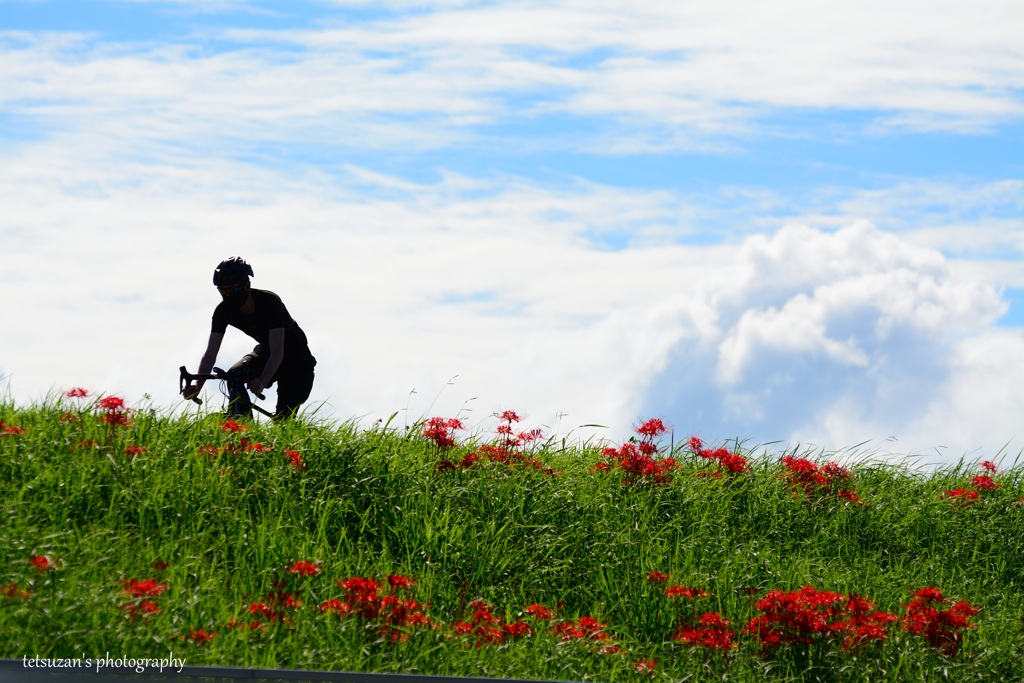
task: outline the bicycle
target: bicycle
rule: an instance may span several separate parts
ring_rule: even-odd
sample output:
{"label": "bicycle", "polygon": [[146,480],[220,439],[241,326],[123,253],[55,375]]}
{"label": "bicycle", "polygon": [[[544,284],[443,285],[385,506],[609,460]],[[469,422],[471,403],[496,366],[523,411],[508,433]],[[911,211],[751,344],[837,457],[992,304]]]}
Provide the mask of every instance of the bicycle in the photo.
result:
{"label": "bicycle", "polygon": [[[252,420],[252,409],[270,418],[275,418],[273,413],[253,403],[249,397],[249,393],[246,383],[249,379],[242,368],[226,371],[214,366],[212,374],[190,374],[183,364],[180,368],[179,385],[179,394],[186,385],[198,380],[221,380],[221,393],[227,398],[228,402],[225,415],[229,417],[246,417]],[[191,400],[202,406],[202,400],[196,395]],[[266,397],[261,393],[254,393],[257,399],[262,400]]]}

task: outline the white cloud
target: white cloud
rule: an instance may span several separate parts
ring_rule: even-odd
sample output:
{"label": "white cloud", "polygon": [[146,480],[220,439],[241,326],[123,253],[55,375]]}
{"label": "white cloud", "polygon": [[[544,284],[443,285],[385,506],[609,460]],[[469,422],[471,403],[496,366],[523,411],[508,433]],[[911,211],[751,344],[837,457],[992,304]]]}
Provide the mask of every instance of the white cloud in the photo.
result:
{"label": "white cloud", "polygon": [[877,113],[883,127],[971,130],[1017,119],[1024,113],[1020,95],[1024,82],[1024,17],[1020,3],[998,0],[965,3],[905,2],[820,3],[792,0],[784,2],[582,3],[566,0],[559,3],[499,3],[468,7],[446,2],[378,21],[304,30],[228,30],[224,35],[235,49],[211,50],[208,35],[161,44],[109,44],[94,36],[4,33],[2,88],[7,110],[42,122],[102,132],[128,146],[144,139],[202,147],[210,141],[301,141],[359,147],[393,145],[427,148],[463,142],[481,134],[481,126],[526,121],[558,113],[602,122],[598,133],[577,134],[561,143],[580,148],[622,152],[678,148],[709,148],[759,131],[758,121],[781,111],[836,110]]}

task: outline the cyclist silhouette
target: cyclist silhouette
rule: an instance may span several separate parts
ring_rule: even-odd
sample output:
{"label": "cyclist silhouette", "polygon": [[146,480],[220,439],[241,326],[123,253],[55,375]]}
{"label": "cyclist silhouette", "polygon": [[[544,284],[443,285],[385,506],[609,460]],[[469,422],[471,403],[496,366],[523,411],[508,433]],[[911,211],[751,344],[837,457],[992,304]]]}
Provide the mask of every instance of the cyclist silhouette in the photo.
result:
{"label": "cyclist silhouette", "polygon": [[[223,299],[214,310],[208,346],[200,362],[197,375],[208,374],[213,367],[228,325],[237,328],[258,342],[254,349],[233,365],[229,372],[236,373],[246,381],[250,391],[260,394],[264,388],[277,384],[277,404],[273,419],[280,420],[290,418],[311,393],[316,361],[310,352],[304,332],[291,317],[280,298],[273,292],[251,288],[249,278],[253,276],[252,267],[239,257],[232,257],[221,262],[214,271],[213,280]],[[248,391],[230,390],[229,401],[240,402],[244,413],[251,414]],[[185,399],[192,399],[200,392],[205,380],[200,379],[196,384],[190,382],[180,390]]]}

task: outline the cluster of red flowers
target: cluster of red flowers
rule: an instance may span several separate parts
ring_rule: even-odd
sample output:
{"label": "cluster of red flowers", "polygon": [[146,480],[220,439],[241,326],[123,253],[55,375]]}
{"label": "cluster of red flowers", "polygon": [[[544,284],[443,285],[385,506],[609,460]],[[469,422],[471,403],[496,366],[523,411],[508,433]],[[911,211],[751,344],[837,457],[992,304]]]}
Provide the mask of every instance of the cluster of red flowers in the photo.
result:
{"label": "cluster of red flowers", "polygon": [[74,387],[66,392],[65,396],[69,398],[84,398],[89,396],[89,392],[85,388],[79,387]]}
{"label": "cluster of red flowers", "polygon": [[799,458],[792,456],[785,456],[780,460],[785,469],[788,482],[791,487],[801,489],[808,498],[834,493],[838,497],[854,503],[862,502],[859,496],[852,490],[848,488],[839,488],[840,482],[848,482],[852,476],[849,470],[832,461],[821,466],[805,458]]}
{"label": "cluster of red flowers", "polygon": [[[1000,488],[990,474],[978,474],[971,478],[970,483],[972,488],[958,488],[945,491],[944,495],[948,498],[966,502],[968,504],[978,501],[981,495],[980,491],[991,491]],[[996,473],[997,467],[992,461],[983,461],[980,466],[989,472]]]}
{"label": "cluster of red flowers", "polygon": [[128,597],[128,601],[122,604],[122,609],[126,611],[132,619],[142,615],[150,615],[159,613],[162,609],[150,598],[156,598],[167,590],[168,584],[159,583],[154,579],[127,579],[122,582],[121,594]]}
{"label": "cluster of red flowers", "polygon": [[296,594],[286,590],[288,584],[283,581],[274,581],[275,589],[267,594],[262,601],[251,602],[246,609],[251,619],[247,622],[242,622],[234,618],[229,619],[226,625],[227,629],[246,630],[265,630],[268,624],[280,623],[289,626],[293,624],[288,611],[300,607],[303,603]]}
{"label": "cluster of red flowers", "polygon": [[300,472],[306,472],[307,468],[304,463],[300,452],[290,449],[286,449],[284,454],[291,464],[293,468]]}
{"label": "cluster of red flowers", "polygon": [[[745,473],[748,469],[748,462],[746,458],[723,447],[716,448],[712,450],[704,448],[704,444],[700,438],[693,436],[689,442],[690,450],[698,457],[715,462],[719,465],[719,470],[710,476],[721,477],[723,471],[734,474]],[[697,476],[703,476],[702,472]]]}
{"label": "cluster of red flowers", "polygon": [[395,643],[407,639],[409,630],[420,628],[434,628],[435,626],[423,611],[423,607],[413,597],[400,597],[395,591],[412,588],[413,582],[409,577],[391,575],[387,582],[392,592],[381,595],[383,585],[373,578],[353,577],[337,584],[346,592],[346,600],[328,599],[319,606],[321,611],[334,613],[341,617],[357,616],[368,622],[375,623],[381,636]]}
{"label": "cluster of red flowers", "polygon": [[660,451],[654,441],[657,437],[665,433],[667,429],[662,420],[654,418],[644,422],[634,430],[641,437],[638,443],[634,437],[618,449],[609,447],[602,450],[602,457],[607,458],[610,462],[600,462],[595,467],[595,471],[610,471],[614,468],[625,472],[624,484],[631,485],[641,483],[668,484],[671,480],[671,472],[676,466],[676,461],[673,457],[663,458],[655,458]]}
{"label": "cluster of red flowers", "polygon": [[849,651],[872,640],[886,640],[886,624],[896,621],[896,616],[874,610],[874,605],[860,596],[817,590],[811,586],[805,586],[799,590],[789,593],[778,590],[771,590],[755,605],[762,615],[748,621],[744,633],[755,635],[762,646],[769,649],[777,648],[795,643],[807,645],[841,638],[843,650]]}
{"label": "cluster of red flowers", "polygon": [[295,562],[288,570],[288,572],[302,577],[314,576],[320,573],[320,566],[319,562],[313,562],[301,560]]}
{"label": "cluster of red flowers", "polygon": [[[556,476],[560,474],[525,452],[529,445],[542,437],[542,433],[537,429],[516,434],[512,426],[521,420],[520,416],[511,409],[494,415],[502,422],[496,429],[498,438],[494,444],[485,444],[480,446],[477,452],[469,452],[456,462],[443,458],[435,468],[439,471],[450,471],[460,469],[470,469],[480,462],[482,456],[493,462],[511,465],[518,465],[542,471],[546,474]],[[448,450],[454,443],[448,430],[462,428],[461,423],[456,419],[431,418],[424,435],[438,446],[440,450]]]}
{"label": "cluster of red flowers", "polygon": [[[699,617],[679,618],[672,638],[687,645],[715,650],[727,651],[736,647],[734,630],[730,628],[730,621],[713,612],[706,612]],[[667,585],[663,595],[672,599],[682,598],[693,601],[699,598],[707,598],[708,594],[700,588],[677,585]],[[668,584],[670,577],[668,573],[653,571],[647,575],[647,581],[660,584]]]}
{"label": "cluster of red flowers", "polygon": [[555,624],[552,628],[552,633],[558,636],[564,641],[578,640],[605,641],[609,640],[609,636],[604,630],[608,624],[600,622],[592,616],[586,615],[574,621],[565,621]]}
{"label": "cluster of red flowers", "polygon": [[104,398],[99,402],[99,406],[104,412],[100,417],[100,421],[112,427],[125,427],[130,426],[129,413],[123,399],[115,396],[109,396]]}
{"label": "cluster of red flowers", "polygon": [[7,600],[25,600],[31,597],[31,592],[20,588],[17,584],[11,582],[0,589],[0,596],[3,596]]}
{"label": "cluster of red flowers", "polygon": [[468,635],[475,636],[476,647],[492,644],[498,644],[528,635],[533,632],[528,623],[518,619],[509,622],[494,615],[490,606],[482,600],[475,600],[467,606],[473,611],[468,620],[461,620],[454,623],[452,629],[456,635]]}
{"label": "cluster of red flowers", "polygon": [[0,437],[12,435],[23,435],[27,432],[23,428],[12,425],[7,425],[2,421],[0,421]]}
{"label": "cluster of red flowers", "polygon": [[903,626],[904,630],[926,639],[931,646],[938,648],[946,655],[951,656],[958,654],[962,641],[962,629],[975,627],[970,622],[970,617],[977,615],[981,610],[963,601],[955,602],[947,608],[939,609],[940,606],[948,605],[951,601],[943,596],[938,588],[927,587],[914,592],[914,598],[906,608]]}
{"label": "cluster of red flowers", "polygon": [[439,417],[432,417],[427,422],[423,432],[423,437],[434,443],[440,452],[449,450],[455,446],[453,431],[465,429],[460,420],[454,418],[446,419]]}
{"label": "cluster of red flowers", "polygon": [[714,650],[727,651],[737,646],[735,639],[735,632],[731,627],[731,621],[714,612],[706,612],[700,616],[696,625],[682,625],[673,633],[672,638],[684,644]]}

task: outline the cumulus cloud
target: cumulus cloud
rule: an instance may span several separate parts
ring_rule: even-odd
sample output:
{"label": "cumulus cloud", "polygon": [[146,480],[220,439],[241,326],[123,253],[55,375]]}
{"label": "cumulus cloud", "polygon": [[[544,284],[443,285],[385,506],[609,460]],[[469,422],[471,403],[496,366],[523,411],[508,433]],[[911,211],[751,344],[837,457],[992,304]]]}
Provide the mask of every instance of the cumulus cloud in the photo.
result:
{"label": "cumulus cloud", "polygon": [[[750,237],[736,253],[736,261],[692,294],[717,310],[717,326],[706,334],[672,347],[665,370],[653,377],[643,405],[648,410],[660,409],[684,431],[695,430],[709,437],[740,437],[762,442],[809,443],[834,448],[895,436],[909,450],[946,446],[948,459],[979,448],[991,451],[1020,436],[1017,416],[1024,407],[1024,395],[1018,388],[1021,335],[990,328],[1007,307],[993,286],[956,275],[942,254],[861,222],[831,233],[802,226],[788,226],[771,235]],[[994,411],[984,420],[957,419],[958,407],[975,399]],[[988,360],[990,371],[981,371],[979,348],[999,349],[999,355]],[[1002,365],[1002,376],[990,369]]]}

